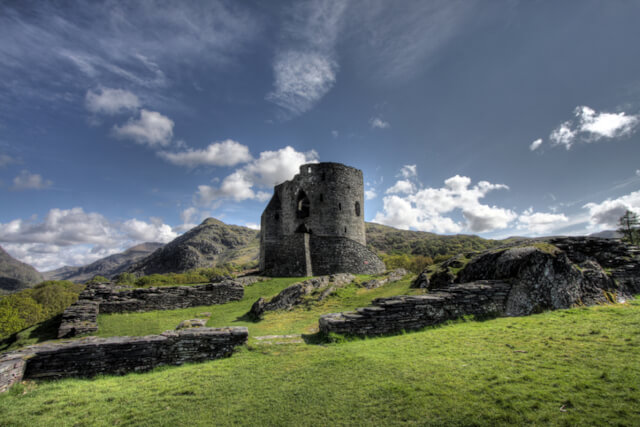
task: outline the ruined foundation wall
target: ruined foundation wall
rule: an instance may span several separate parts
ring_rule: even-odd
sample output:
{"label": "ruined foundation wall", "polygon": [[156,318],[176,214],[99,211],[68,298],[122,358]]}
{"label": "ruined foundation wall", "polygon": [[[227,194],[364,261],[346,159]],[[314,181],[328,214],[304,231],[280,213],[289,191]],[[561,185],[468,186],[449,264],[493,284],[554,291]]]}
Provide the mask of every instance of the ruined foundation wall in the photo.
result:
{"label": "ruined foundation wall", "polygon": [[123,374],[134,371],[138,372],[149,370],[161,365],[178,365],[190,362],[199,362],[231,356],[236,346],[246,343],[249,330],[245,327],[231,327],[229,328],[196,328],[177,331],[167,331],[161,334],[141,337],[117,337],[105,338],[89,337],[77,340],[34,345],[21,350],[4,354],[0,359],[0,392],[21,379],[54,379],[68,377],[89,377],[101,374]]}
{"label": "ruined foundation wall", "polygon": [[450,287],[445,290],[426,295],[402,296],[374,300],[372,307],[358,308],[356,311],[323,315],[319,320],[320,331],[324,333],[334,333],[364,336],[396,333],[406,330],[415,330],[458,318],[467,315],[500,315],[504,313],[506,301],[512,286],[507,283],[495,281],[479,281]]}

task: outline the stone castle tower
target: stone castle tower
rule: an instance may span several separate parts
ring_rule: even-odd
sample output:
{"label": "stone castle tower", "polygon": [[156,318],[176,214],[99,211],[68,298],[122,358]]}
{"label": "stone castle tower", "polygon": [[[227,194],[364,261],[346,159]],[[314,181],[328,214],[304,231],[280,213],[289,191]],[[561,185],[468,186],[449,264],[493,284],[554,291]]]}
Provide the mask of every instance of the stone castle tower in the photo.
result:
{"label": "stone castle tower", "polygon": [[362,171],[337,163],[319,163],[300,166],[300,172],[293,179],[275,186],[273,196],[261,216],[260,270],[265,274],[275,276],[302,276],[323,275],[344,272],[359,274],[376,274],[385,271],[385,266],[377,256],[366,248],[364,216],[364,192]]}

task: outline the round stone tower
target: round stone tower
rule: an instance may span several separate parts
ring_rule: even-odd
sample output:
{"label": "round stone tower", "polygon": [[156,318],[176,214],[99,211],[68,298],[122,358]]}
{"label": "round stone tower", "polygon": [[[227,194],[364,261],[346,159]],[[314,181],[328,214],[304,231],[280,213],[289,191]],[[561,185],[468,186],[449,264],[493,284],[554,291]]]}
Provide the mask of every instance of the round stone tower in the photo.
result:
{"label": "round stone tower", "polygon": [[295,276],[330,274],[341,272],[362,273],[376,273],[384,270],[384,265],[375,255],[366,249],[366,242],[364,218],[364,192],[362,171],[337,163],[304,164],[300,168],[300,172],[291,180],[278,185],[274,189],[274,195],[263,213],[261,220],[261,240],[260,267],[264,274]]}

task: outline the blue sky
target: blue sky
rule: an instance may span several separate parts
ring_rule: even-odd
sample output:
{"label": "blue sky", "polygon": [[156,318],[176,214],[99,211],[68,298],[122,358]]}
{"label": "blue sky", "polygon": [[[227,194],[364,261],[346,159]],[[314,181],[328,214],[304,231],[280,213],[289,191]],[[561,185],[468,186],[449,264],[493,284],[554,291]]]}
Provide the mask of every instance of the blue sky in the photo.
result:
{"label": "blue sky", "polygon": [[640,211],[640,1],[402,1],[227,2],[211,1],[73,2],[4,1],[0,5],[0,244],[11,254],[41,270],[87,263],[143,241],[168,241],[210,215],[229,223],[256,227],[274,185],[293,176],[300,164],[312,161],[338,161],[363,170],[366,186],[365,219],[399,228],[500,238],[512,235],[584,234],[612,228],[625,209]]}

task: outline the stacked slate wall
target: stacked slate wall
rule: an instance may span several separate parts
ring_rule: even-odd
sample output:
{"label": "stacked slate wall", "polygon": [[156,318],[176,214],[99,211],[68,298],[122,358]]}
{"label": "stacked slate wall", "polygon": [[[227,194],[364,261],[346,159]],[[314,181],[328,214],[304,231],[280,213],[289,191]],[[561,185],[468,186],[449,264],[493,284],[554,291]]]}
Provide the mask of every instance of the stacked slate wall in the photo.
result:
{"label": "stacked slate wall", "polygon": [[168,310],[200,306],[221,304],[231,301],[237,301],[242,299],[244,295],[244,288],[241,282],[234,280],[227,280],[219,283],[189,286],[137,288],[133,289],[112,286],[108,284],[89,285],[80,295],[78,301],[64,311],[58,333],[58,338],[65,338],[97,331],[97,314],[112,313],[141,312],[159,310]]}
{"label": "stacked slate wall", "polygon": [[324,333],[334,333],[363,336],[396,333],[406,330],[415,330],[458,318],[465,315],[493,316],[503,314],[511,285],[505,282],[493,281],[480,281],[453,286],[449,288],[425,295],[391,297],[374,300],[371,307],[359,308],[355,311],[323,315],[319,320],[320,331]]}
{"label": "stacked slate wall", "polygon": [[40,344],[5,354],[0,357],[0,391],[5,391],[14,383],[23,379],[54,379],[68,377],[89,377],[101,374],[123,374],[133,371],[137,372],[146,371],[161,365],[179,365],[190,362],[199,362],[231,356],[236,346],[246,343],[249,330],[245,327],[230,327],[228,328],[196,328],[177,331],[167,331],[161,334],[141,337],[119,337],[103,338],[89,337],[77,340]]}

